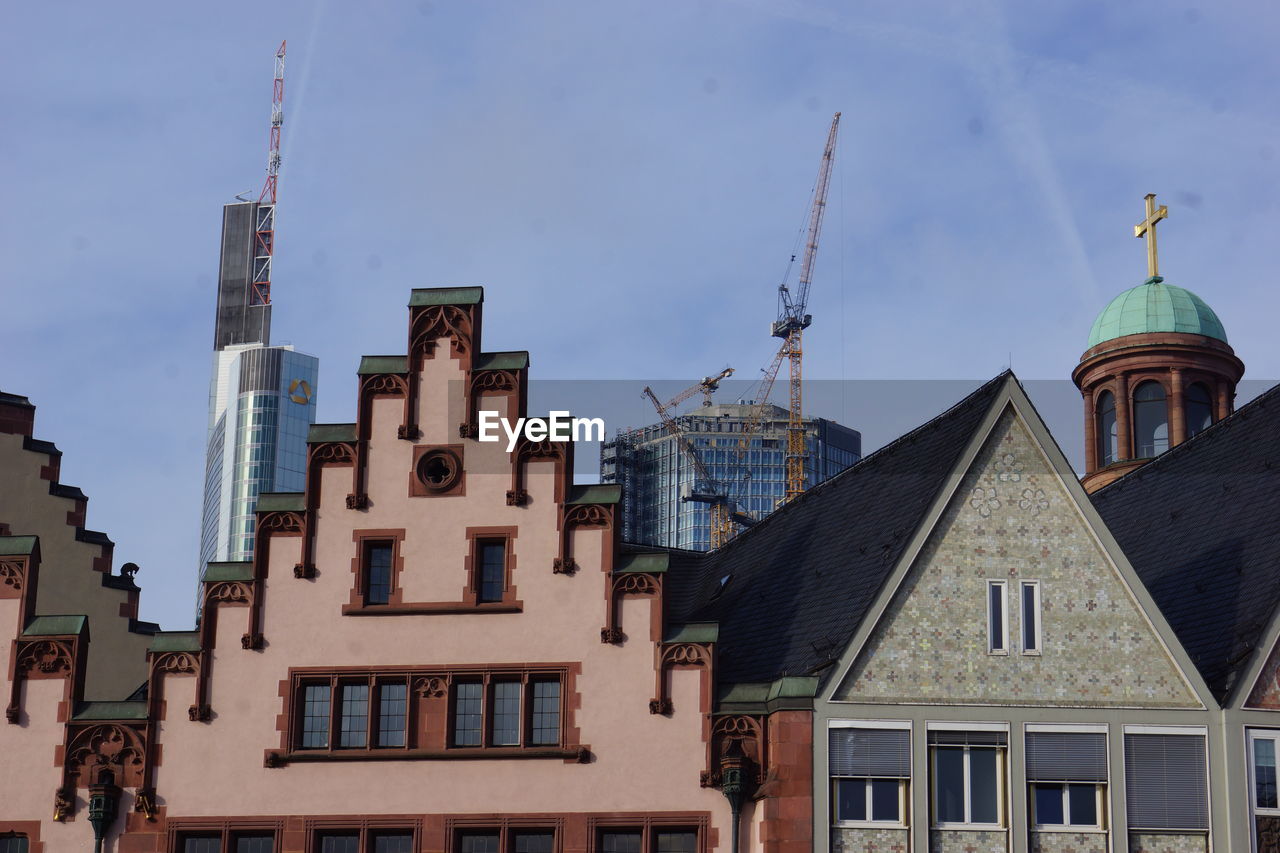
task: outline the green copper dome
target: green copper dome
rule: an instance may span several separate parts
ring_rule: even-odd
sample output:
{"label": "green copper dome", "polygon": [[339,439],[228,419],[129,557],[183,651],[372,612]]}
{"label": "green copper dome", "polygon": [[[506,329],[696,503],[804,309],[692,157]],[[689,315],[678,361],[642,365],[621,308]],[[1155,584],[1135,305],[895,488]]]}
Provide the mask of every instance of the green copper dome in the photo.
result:
{"label": "green copper dome", "polygon": [[1227,342],[1226,333],[1215,312],[1201,299],[1193,293],[1180,287],[1164,284],[1161,276],[1153,276],[1143,284],[1123,292],[1113,299],[1097,318],[1090,332],[1088,343],[1089,350],[1103,342],[1128,335],[1156,332],[1176,332],[1202,335]]}

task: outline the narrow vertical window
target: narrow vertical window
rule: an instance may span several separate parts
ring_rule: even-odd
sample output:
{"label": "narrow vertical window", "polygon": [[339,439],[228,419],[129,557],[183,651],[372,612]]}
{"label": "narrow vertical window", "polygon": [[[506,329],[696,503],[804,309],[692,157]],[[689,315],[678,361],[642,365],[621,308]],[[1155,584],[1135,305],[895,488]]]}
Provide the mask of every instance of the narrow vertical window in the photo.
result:
{"label": "narrow vertical window", "polygon": [[560,741],[560,682],[555,680],[537,680],[532,683],[532,722],[531,741],[533,745],[557,745]]}
{"label": "narrow vertical window", "polygon": [[1200,383],[1194,383],[1186,391],[1184,397],[1184,404],[1186,435],[1189,438],[1208,428],[1213,422],[1213,404],[1211,396],[1206,386]]}
{"label": "narrow vertical window", "polygon": [[1097,398],[1096,407],[1097,437],[1099,456],[1099,467],[1107,466],[1117,461],[1119,453],[1115,396],[1109,391],[1105,391]]}
{"label": "narrow vertical window", "polygon": [[302,748],[327,748],[329,743],[330,711],[330,686],[326,684],[305,685],[302,724]]}
{"label": "narrow vertical window", "polygon": [[1006,654],[1008,649],[1007,628],[1007,583],[1003,581],[988,581],[988,641],[989,653]]}
{"label": "narrow vertical window", "polygon": [[1041,618],[1040,585],[1038,581],[1023,581],[1021,585],[1021,618],[1022,652],[1034,654],[1041,652]]}
{"label": "narrow vertical window", "polygon": [[491,744],[495,746],[516,746],[520,745],[521,715],[521,683],[512,681],[498,681],[493,684],[493,703]]}
{"label": "narrow vertical window", "polygon": [[1169,441],[1167,401],[1164,388],[1159,382],[1148,381],[1139,385],[1133,396],[1135,458],[1141,459],[1154,457],[1169,449]]}
{"label": "narrow vertical window", "polygon": [[1276,738],[1254,735],[1253,740],[1253,758],[1255,801],[1255,807],[1259,809],[1280,809],[1280,797],[1277,790]]}
{"label": "narrow vertical window", "polygon": [[506,562],[506,542],[502,540],[488,540],[478,543],[479,555],[479,563],[476,581],[477,585],[477,598],[479,602],[502,602],[505,586]]}
{"label": "narrow vertical window", "polygon": [[393,549],[392,542],[378,542],[366,542],[364,548],[364,572],[366,580],[366,604],[375,605],[389,604],[392,586],[392,571]]}
{"label": "narrow vertical window", "polygon": [[456,747],[481,746],[483,699],[483,685],[478,682],[458,682],[455,687],[453,728],[454,732],[453,742]]}
{"label": "narrow vertical window", "polygon": [[405,740],[407,709],[407,684],[402,682],[380,684],[378,688],[378,710],[377,747],[405,747]]}
{"label": "narrow vertical window", "polygon": [[369,684],[342,684],[341,689],[341,705],[339,746],[345,748],[362,748],[367,746],[369,699]]}

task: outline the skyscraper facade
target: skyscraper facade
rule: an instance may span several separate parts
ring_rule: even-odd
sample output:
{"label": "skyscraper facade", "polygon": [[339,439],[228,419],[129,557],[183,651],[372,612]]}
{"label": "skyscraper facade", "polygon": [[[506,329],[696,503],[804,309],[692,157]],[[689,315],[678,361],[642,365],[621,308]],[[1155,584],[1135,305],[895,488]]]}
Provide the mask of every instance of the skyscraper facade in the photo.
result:
{"label": "skyscraper facade", "polygon": [[[601,481],[623,485],[622,527],[624,540],[631,543],[707,551],[711,542],[709,504],[687,499],[703,488],[694,464],[678,440],[660,423],[621,433],[601,447]],[[743,436],[760,415],[757,405],[738,403],[703,406],[676,419],[712,477],[741,510],[757,520],[769,514],[784,497],[786,482],[786,435],[788,411],[769,404],[758,427],[740,449]],[[806,419],[806,488],[816,485],[860,460],[861,433],[824,418]]]}
{"label": "skyscraper facade", "polygon": [[307,430],[315,420],[318,359],[287,346],[269,346],[271,307],[255,297],[254,285],[259,216],[273,213],[253,201],[224,206],[212,379],[210,384],[205,483],[201,534],[200,577],[209,562],[251,560],[254,543],[254,517],[258,497],[262,492],[302,490],[305,480]]}

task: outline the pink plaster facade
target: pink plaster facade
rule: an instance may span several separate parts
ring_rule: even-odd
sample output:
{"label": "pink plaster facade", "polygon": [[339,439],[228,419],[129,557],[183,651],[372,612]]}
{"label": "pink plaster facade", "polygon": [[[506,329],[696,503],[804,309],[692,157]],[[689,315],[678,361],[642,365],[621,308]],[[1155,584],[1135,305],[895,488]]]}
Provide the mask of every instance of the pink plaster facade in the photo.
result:
{"label": "pink plaster facade", "polygon": [[[149,698],[98,710],[93,720],[67,720],[78,674],[24,682],[20,724],[0,728],[0,751],[30,768],[19,800],[3,782],[4,814],[39,830],[25,833],[48,853],[83,849],[93,841],[86,804],[88,769],[78,779],[65,758],[76,733],[92,742],[75,767],[112,769],[124,790],[108,849],[128,853],[181,850],[186,833],[220,833],[224,851],[233,851],[236,830],[270,830],[276,853],[316,852],[324,829],[358,829],[366,849],[375,829],[411,832],[415,851],[455,851],[468,828],[501,831],[504,852],[520,826],[552,830],[556,853],[600,850],[601,832],[612,826],[640,830],[649,851],[662,830],[692,831],[698,853],[730,849],[731,810],[719,784],[718,747],[734,737],[772,782],[768,793],[743,805],[741,850],[809,850],[811,713],[787,711],[726,722],[713,716],[715,642],[664,643],[661,570],[625,572],[610,487],[573,487],[571,445],[545,442],[506,453],[505,443],[479,442],[472,427],[477,409],[522,416],[528,370],[523,353],[481,354],[481,296],[478,289],[413,292],[408,357],[367,359],[361,373],[356,425],[320,426],[313,433],[306,494],[264,497],[259,509],[256,559],[250,564],[215,564],[206,583],[202,626],[196,633],[160,634],[150,650]],[[304,687],[309,684],[341,685],[355,679],[373,687],[391,682],[407,685],[403,746],[336,748],[345,712],[331,706],[327,748],[303,748]],[[494,682],[523,679],[520,745],[491,746]],[[481,681],[486,720],[482,746],[457,746],[453,729],[459,685]],[[539,678],[560,680],[559,741],[532,743],[531,684]],[[391,542],[395,559],[389,604],[366,603],[366,543]],[[501,540],[507,547],[502,600],[477,602],[478,543]],[[448,448],[462,470],[447,472],[445,488],[419,474],[418,460],[432,448]],[[13,600],[0,600],[0,625],[16,637],[22,626]],[[71,806],[53,814],[58,790],[75,791]],[[382,723],[371,701],[364,718],[370,733]]]}

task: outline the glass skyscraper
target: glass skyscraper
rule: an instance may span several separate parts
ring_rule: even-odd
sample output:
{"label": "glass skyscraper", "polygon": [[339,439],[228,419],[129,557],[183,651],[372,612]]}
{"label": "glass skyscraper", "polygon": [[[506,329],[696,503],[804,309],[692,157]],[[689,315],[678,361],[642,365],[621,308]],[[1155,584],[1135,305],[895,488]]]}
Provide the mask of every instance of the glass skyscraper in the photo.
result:
{"label": "glass skyscraper", "polygon": [[205,481],[201,536],[199,574],[203,579],[208,562],[252,560],[257,498],[263,492],[302,491],[305,483],[308,427],[315,421],[318,359],[287,346],[269,346],[271,305],[254,304],[251,282],[255,245],[256,202],[225,205],[224,212],[213,371],[210,387]]}
{"label": "glass skyscraper", "polygon": [[[624,540],[637,544],[705,551],[710,547],[710,505],[686,500],[700,485],[696,468],[675,437],[660,423],[621,433],[601,447],[601,481],[623,485],[622,522]],[[784,497],[786,478],[786,434],[788,411],[770,405],[761,424],[741,451],[738,443],[757,415],[757,406],[739,403],[704,406],[676,419],[713,478],[723,487],[739,508],[758,520],[772,511]],[[861,435],[857,431],[822,418],[806,419],[807,489],[856,463],[861,457]]]}

